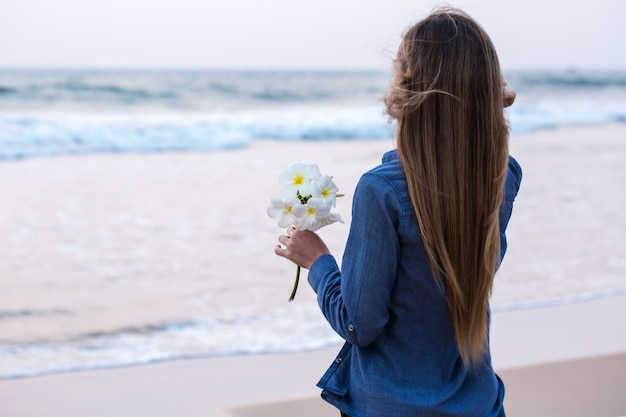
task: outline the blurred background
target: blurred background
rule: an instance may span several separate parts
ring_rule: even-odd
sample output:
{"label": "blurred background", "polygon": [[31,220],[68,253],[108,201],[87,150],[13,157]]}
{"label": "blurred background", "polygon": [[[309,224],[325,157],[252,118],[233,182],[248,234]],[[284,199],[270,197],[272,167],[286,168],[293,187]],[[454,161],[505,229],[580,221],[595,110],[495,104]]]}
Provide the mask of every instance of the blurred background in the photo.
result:
{"label": "blurred background", "polygon": [[[206,192],[234,188],[230,182],[207,184],[192,156],[222,151],[243,152],[262,139],[286,142],[390,141],[394,131],[384,115],[380,99],[389,84],[391,63],[403,29],[428,13],[438,3],[401,0],[344,1],[230,0],[0,0],[0,248],[0,379],[67,371],[128,365],[186,357],[307,350],[339,343],[318,313],[313,297],[302,294],[295,305],[282,304],[290,289],[292,265],[280,264],[247,232],[256,227],[273,236],[277,230],[265,216],[265,199],[249,220],[234,216],[220,203],[225,194]],[[449,4],[463,9],[482,24],[496,45],[505,77],[518,94],[517,103],[507,112],[515,138],[558,127],[607,125],[626,122],[626,24],[626,2],[621,0],[504,2],[492,0],[460,0]],[[604,283],[561,285],[542,291],[514,292],[500,300],[497,308],[620,289],[619,276],[610,274],[624,266],[616,261]],[[259,259],[266,259],[262,271],[289,277],[271,284],[254,278]],[[263,163],[263,150],[257,150],[252,163],[240,162],[238,176]],[[232,177],[235,170],[211,159],[220,180]],[[267,177],[268,189],[275,190],[274,176],[284,166],[274,166]],[[217,265],[226,263],[247,273],[225,274]],[[242,192],[234,195],[244,204],[248,195]],[[189,159],[166,151],[185,151]]]}

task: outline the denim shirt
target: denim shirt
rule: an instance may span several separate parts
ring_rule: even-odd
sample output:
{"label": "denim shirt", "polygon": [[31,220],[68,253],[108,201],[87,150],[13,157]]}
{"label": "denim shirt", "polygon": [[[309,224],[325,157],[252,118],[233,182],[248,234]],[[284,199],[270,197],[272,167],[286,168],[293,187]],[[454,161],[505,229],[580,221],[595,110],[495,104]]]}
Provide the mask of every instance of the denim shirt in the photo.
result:
{"label": "denim shirt", "polygon": [[[455,416],[497,416],[502,410],[504,387],[492,368],[490,354],[486,352],[483,364],[469,369],[462,363],[453,331],[446,297],[433,278],[408,192],[406,180],[396,150],[385,154],[382,164],[362,176],[355,190],[352,219],[341,271],[332,255],[323,255],[313,263],[307,279],[317,295],[318,304],[330,325],[346,342],[336,359],[318,383],[324,399],[352,417]],[[507,247],[505,231],[521,181],[521,168],[514,159],[510,158],[504,198],[500,211],[501,245],[503,257]]]}

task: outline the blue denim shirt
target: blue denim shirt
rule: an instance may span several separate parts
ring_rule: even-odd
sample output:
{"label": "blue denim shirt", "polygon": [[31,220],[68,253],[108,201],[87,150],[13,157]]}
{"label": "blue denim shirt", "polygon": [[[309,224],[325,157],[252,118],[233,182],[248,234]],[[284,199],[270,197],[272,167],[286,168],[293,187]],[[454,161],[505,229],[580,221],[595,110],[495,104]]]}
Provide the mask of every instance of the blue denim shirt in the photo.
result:
{"label": "blue denim shirt", "polygon": [[[354,194],[352,219],[341,271],[332,255],[324,255],[316,260],[309,271],[308,280],[316,294],[320,308],[331,326],[346,342],[335,361],[318,383],[324,399],[353,417],[454,416],[496,416],[501,412],[504,388],[492,367],[489,351],[482,366],[468,369],[462,363],[453,331],[446,298],[433,278],[411,203],[403,170],[396,152],[385,153],[382,164],[362,176]],[[502,257],[506,250],[505,231],[521,181],[521,168],[514,159],[510,158],[504,201],[500,211]]]}

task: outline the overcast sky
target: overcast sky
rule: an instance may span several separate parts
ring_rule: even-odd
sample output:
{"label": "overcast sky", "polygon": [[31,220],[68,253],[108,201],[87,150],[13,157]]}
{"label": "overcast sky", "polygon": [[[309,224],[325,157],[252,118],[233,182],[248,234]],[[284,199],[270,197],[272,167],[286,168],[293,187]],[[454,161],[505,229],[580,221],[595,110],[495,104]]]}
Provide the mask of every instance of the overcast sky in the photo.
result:
{"label": "overcast sky", "polygon": [[[0,67],[175,68],[331,68],[362,68],[387,69],[402,30],[440,3],[431,1],[405,0],[0,0]],[[626,0],[531,0],[519,1],[477,0],[457,0],[447,4],[462,8],[478,20],[492,37],[504,69],[537,68],[559,69],[590,68],[626,69]]]}

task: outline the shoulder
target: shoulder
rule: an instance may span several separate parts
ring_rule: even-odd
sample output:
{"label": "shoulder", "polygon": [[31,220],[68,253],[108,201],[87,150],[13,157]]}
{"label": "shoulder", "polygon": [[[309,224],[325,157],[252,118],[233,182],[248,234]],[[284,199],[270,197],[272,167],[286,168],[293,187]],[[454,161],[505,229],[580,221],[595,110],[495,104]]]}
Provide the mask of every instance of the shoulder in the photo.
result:
{"label": "shoulder", "polygon": [[517,182],[521,182],[522,174],[522,169],[520,165],[517,160],[513,157],[509,155],[509,165],[508,167],[509,175],[514,177],[519,181]]}
{"label": "shoulder", "polygon": [[400,161],[395,150],[384,154],[381,164],[364,173],[361,177],[357,185],[357,192],[361,191],[374,192],[380,196],[387,195],[395,195],[399,200],[403,200],[404,193],[408,195],[406,184],[406,178]]}
{"label": "shoulder", "polygon": [[381,181],[389,183],[401,183],[406,182],[404,172],[402,168],[401,163],[396,151],[394,150],[384,154],[381,164],[368,171],[362,176],[361,181]]}
{"label": "shoulder", "polygon": [[381,164],[363,174],[358,183],[355,192],[355,200],[362,210],[370,211],[374,210],[376,206],[379,207],[395,219],[399,226],[412,217],[412,207],[406,181],[406,178],[399,159],[395,151],[390,151],[384,156]]}

